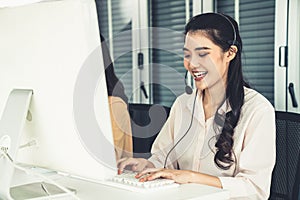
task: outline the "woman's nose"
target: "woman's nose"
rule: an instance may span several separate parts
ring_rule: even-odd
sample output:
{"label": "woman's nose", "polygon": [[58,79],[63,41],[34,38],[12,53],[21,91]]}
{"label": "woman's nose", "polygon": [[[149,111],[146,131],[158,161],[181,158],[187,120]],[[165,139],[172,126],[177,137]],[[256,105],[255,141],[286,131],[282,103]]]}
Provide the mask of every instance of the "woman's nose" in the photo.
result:
{"label": "woman's nose", "polygon": [[199,58],[198,60],[197,56],[192,56],[191,60],[190,61],[190,66],[193,68],[195,68],[199,66]]}

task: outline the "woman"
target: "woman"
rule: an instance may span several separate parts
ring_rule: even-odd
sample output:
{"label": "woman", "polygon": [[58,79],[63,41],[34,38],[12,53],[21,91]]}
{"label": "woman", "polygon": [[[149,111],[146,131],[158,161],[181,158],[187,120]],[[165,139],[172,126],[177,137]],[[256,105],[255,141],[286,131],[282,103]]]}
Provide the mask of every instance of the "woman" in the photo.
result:
{"label": "woman", "polygon": [[116,160],[125,157],[132,157],[133,154],[132,135],[130,118],[127,103],[128,99],[124,92],[124,87],[120,80],[117,77],[114,71],[114,67],[110,56],[109,51],[105,43],[104,38],[101,34],[102,49],[105,68],[105,72],[107,89],[112,127],[114,143],[116,156]]}
{"label": "woman", "polygon": [[272,172],[275,162],[275,114],[272,105],[259,93],[249,88],[243,79],[241,61],[242,43],[237,24],[231,17],[217,13],[207,13],[193,17],[187,24],[185,28],[184,61],[184,66],[194,77],[196,89],[192,95],[184,94],[177,98],[172,107],[169,118],[152,146],[152,155],[148,160],[128,158],[121,159],[119,163],[119,174],[127,167],[139,172],[136,177],[143,181],[153,180],[160,177],[172,179],[179,183],[196,183],[209,185],[229,190],[231,197],[248,197],[252,199],[268,199]]}

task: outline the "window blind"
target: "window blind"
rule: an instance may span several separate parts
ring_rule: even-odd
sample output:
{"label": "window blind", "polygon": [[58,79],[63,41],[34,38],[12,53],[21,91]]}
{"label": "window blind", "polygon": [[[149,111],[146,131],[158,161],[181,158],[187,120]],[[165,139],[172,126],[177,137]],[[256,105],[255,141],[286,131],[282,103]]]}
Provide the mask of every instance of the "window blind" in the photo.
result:
{"label": "window blind", "polygon": [[234,17],[234,1],[232,0],[230,1],[226,0],[219,0],[215,2],[216,4],[217,12],[223,13],[228,15],[232,17],[233,19]]}
{"label": "window blind", "polygon": [[275,1],[273,0],[258,1],[252,0],[240,0],[240,30],[244,45],[244,69],[245,75],[249,82],[255,89],[263,94],[274,106],[274,41],[275,7]]}
{"label": "window blind", "polygon": [[[240,33],[243,43],[243,47],[242,60],[245,79],[249,82],[251,86],[262,94],[274,105],[274,35],[275,13],[275,0],[267,0],[263,1],[259,0],[240,0],[239,9],[239,21]],[[217,12],[222,12],[231,16],[234,17],[234,1],[218,0],[220,1],[216,1]]]}
{"label": "window blind", "polygon": [[186,16],[185,9],[185,1],[181,0],[175,0],[171,1],[167,0],[151,0],[151,6],[150,25],[153,27],[162,28],[162,31],[153,31],[151,34],[151,40],[152,46],[151,53],[151,57],[153,88],[153,102],[167,106],[171,106],[177,96],[184,92],[184,76],[185,70],[183,64],[183,54],[182,50],[184,43],[184,39],[183,34]]}
{"label": "window blind", "polygon": [[[131,20],[132,19],[128,18],[128,13],[132,13],[129,7],[124,8],[120,2],[120,0],[111,0],[112,23],[112,27],[113,37],[109,39],[109,32],[108,9],[107,0],[96,0],[100,30],[101,34],[105,37],[108,42],[113,42],[113,55],[112,59],[114,63],[114,67],[116,75],[120,79],[123,84],[125,88],[125,93],[130,100],[132,93],[132,47]],[[123,13],[127,14],[127,15],[121,14]]]}

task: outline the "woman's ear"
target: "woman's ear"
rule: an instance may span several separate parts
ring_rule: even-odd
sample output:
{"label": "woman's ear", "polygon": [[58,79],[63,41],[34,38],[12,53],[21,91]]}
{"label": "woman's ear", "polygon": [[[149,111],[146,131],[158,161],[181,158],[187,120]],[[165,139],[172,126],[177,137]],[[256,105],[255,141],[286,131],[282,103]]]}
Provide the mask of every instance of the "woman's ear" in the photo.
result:
{"label": "woman's ear", "polygon": [[232,44],[227,52],[227,57],[228,61],[230,61],[234,59],[236,55],[236,54],[238,51],[238,50],[237,46],[233,45]]}

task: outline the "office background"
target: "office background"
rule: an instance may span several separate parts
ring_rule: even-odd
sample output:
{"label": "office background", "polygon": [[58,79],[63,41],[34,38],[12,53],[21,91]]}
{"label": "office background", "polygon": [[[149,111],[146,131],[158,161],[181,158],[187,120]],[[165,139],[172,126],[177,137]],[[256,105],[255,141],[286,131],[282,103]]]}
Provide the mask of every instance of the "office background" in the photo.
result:
{"label": "office background", "polygon": [[[135,107],[140,105],[134,103],[145,103],[151,105],[156,103],[170,107],[176,96],[184,92],[184,73],[182,53],[183,39],[182,34],[186,21],[192,16],[199,13],[210,11],[223,12],[235,18],[239,23],[244,45],[243,62],[246,77],[253,87],[267,97],[276,108],[277,142],[277,155],[276,165],[273,173],[271,190],[273,194],[283,196],[292,196],[299,200],[299,176],[300,170],[299,147],[299,116],[294,113],[284,112],[277,112],[280,110],[300,113],[296,104],[299,100],[299,35],[300,23],[296,21],[300,16],[300,0],[278,0],[268,1],[225,0],[221,1],[205,0],[175,0],[171,1],[163,0],[97,0],[97,6],[101,32],[107,40],[117,73],[124,84],[126,89],[126,93],[130,100],[129,109],[133,121],[135,116],[139,120],[144,119],[139,116],[149,116],[144,104],[141,112]],[[145,147],[144,143],[139,141],[134,143]],[[81,31],[75,30],[70,33],[77,33]],[[64,53],[55,52],[64,57]],[[69,149],[73,156],[72,148],[64,148]],[[191,77],[187,80],[192,84]],[[141,115],[134,115],[135,111]],[[64,141],[59,134],[60,141]],[[41,60],[44,56],[38,56]],[[151,142],[147,140],[146,143],[151,144]],[[65,147],[64,144],[57,146]],[[50,25],[46,23],[46,28]],[[75,145],[77,150],[79,145]],[[135,132],[133,128],[133,137]],[[61,131],[52,131],[58,133]]]}
{"label": "office background", "polygon": [[[236,19],[239,23],[241,36],[243,41],[243,64],[245,77],[252,87],[264,95],[275,106],[276,110],[300,112],[300,108],[293,106],[290,90],[294,89],[295,99],[299,104],[300,95],[299,91],[300,81],[299,61],[300,33],[300,23],[295,19],[299,19],[300,2],[296,0],[268,0],[264,1],[256,0],[175,0],[171,1],[167,0],[96,0],[101,34],[105,37],[110,48],[110,52],[113,58],[117,75],[125,85],[126,93],[131,103],[154,103],[171,106],[177,95],[184,92],[184,72],[182,53],[183,40],[182,33],[186,22],[190,17],[199,13],[212,11],[225,13]],[[145,91],[143,91],[141,86],[145,86]],[[188,82],[192,83],[189,76]],[[143,57],[142,63],[141,58],[141,53]]]}

